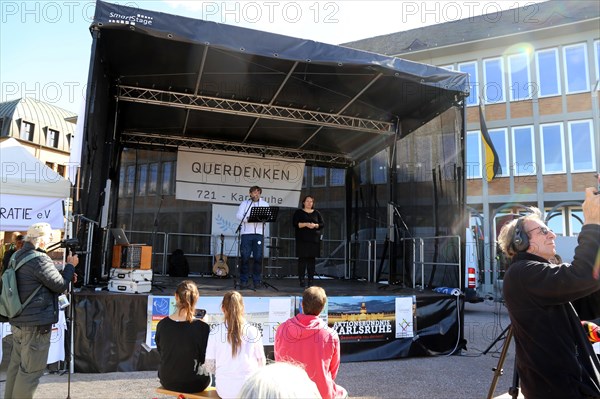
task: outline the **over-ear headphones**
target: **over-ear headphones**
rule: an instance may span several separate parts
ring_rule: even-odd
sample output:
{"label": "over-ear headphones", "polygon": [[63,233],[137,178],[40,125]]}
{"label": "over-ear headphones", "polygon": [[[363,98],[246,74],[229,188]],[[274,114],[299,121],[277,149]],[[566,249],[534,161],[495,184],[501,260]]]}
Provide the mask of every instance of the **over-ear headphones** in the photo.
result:
{"label": "over-ear headphones", "polygon": [[524,230],[524,218],[520,217],[517,221],[515,228],[512,242],[512,246],[515,252],[523,252],[527,250],[530,246],[529,239],[526,232]]}

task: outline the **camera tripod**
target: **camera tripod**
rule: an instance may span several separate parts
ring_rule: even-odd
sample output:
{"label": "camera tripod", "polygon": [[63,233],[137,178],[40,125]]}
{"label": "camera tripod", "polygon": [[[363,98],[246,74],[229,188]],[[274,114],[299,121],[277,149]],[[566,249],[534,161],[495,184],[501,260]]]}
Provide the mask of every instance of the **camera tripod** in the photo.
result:
{"label": "camera tripod", "polygon": [[[510,342],[513,337],[513,331],[511,325],[508,325],[500,334],[483,352],[484,355],[488,353],[493,346],[499,341],[504,338],[505,339],[501,353],[496,367],[492,369],[495,372],[488,393],[487,399],[492,399],[498,382],[499,377],[503,374],[503,367],[510,344]],[[516,357],[513,373],[513,380],[512,384],[509,388],[508,392],[512,399],[516,399],[519,395],[519,379],[516,367]]]}

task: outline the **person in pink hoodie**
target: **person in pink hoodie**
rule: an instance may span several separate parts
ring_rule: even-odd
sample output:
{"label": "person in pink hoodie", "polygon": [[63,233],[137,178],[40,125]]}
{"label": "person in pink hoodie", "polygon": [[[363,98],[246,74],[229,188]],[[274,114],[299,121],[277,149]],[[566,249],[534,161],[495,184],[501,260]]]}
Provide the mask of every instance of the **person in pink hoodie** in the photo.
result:
{"label": "person in pink hoodie", "polygon": [[303,366],[311,380],[315,382],[323,399],[330,399],[347,398],[349,393],[335,382],[340,363],[340,341],[337,332],[328,326],[319,316],[326,304],[327,298],[324,288],[313,286],[304,290],[302,302],[302,313],[284,322],[277,328],[274,347],[275,351],[275,360],[299,364]]}

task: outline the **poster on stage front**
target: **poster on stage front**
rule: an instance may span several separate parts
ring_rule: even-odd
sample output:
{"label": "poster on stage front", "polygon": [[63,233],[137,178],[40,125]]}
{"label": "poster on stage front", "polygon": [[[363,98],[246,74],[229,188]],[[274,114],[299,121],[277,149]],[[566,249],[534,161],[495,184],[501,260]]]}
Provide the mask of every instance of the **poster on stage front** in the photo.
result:
{"label": "poster on stage front", "polygon": [[[275,332],[278,325],[294,315],[294,302],[292,297],[244,297],[244,303],[246,320],[261,330],[263,345],[267,346],[274,345]],[[149,295],[148,300],[148,315],[146,339],[146,345],[148,349],[156,348],[155,335],[158,322],[173,313],[176,308],[174,296],[157,296]],[[223,321],[223,315],[221,309],[222,296],[202,296],[196,305],[196,308],[206,310],[205,322],[213,326]]]}

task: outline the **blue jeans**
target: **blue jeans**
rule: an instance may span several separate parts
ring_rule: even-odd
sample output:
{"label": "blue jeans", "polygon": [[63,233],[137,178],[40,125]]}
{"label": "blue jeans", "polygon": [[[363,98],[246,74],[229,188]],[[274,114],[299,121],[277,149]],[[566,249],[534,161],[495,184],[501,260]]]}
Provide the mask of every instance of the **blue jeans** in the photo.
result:
{"label": "blue jeans", "polygon": [[36,326],[19,327],[12,325],[13,344],[10,361],[8,366],[5,389],[5,399],[14,398],[32,398],[41,377],[46,367],[50,345],[51,329],[44,333]]}
{"label": "blue jeans", "polygon": [[240,249],[241,253],[241,259],[240,282],[242,284],[247,284],[249,277],[249,261],[252,253],[254,259],[252,271],[252,279],[254,283],[259,283],[261,279],[261,272],[263,252],[263,235],[259,234],[243,234],[241,237],[241,245]]}

